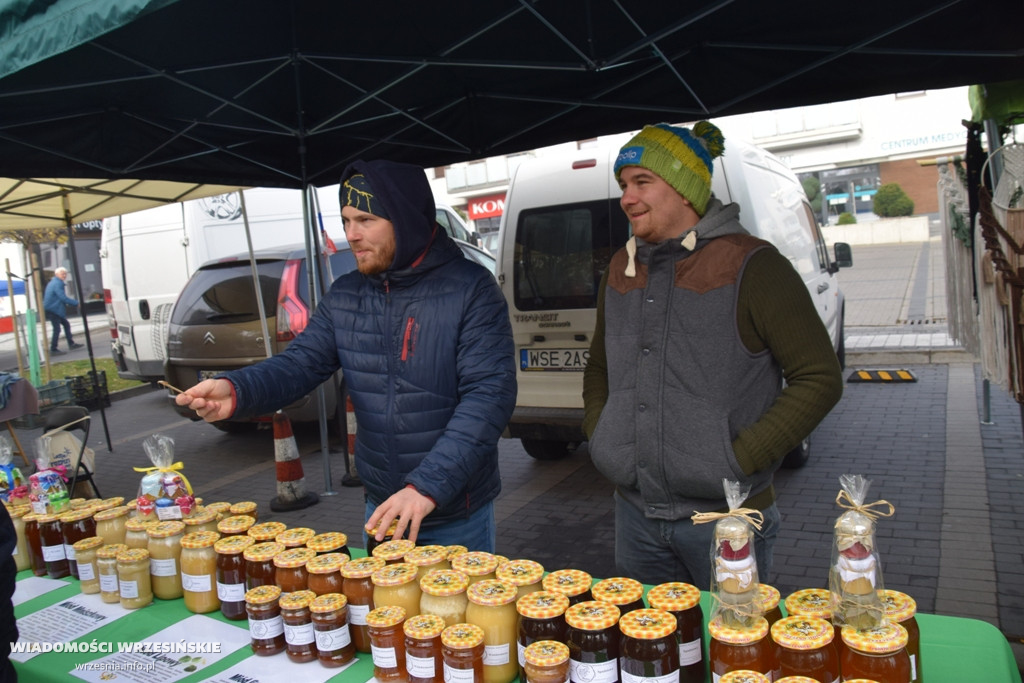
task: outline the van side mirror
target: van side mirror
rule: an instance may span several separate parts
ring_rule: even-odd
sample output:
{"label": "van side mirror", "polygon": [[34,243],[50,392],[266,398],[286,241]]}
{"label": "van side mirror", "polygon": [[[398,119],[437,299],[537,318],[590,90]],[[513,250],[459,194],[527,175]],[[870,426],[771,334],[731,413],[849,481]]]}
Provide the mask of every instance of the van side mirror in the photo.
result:
{"label": "van side mirror", "polygon": [[834,244],[834,250],[836,265],[840,268],[847,268],[852,267],[853,263],[852,256],[852,251],[850,245],[844,242],[838,242]]}

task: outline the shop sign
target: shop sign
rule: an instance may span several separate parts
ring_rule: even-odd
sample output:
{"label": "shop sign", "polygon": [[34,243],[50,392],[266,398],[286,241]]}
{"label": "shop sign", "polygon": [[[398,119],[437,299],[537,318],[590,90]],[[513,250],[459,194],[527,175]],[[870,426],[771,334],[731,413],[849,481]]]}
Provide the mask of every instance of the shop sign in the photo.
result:
{"label": "shop sign", "polygon": [[474,220],[493,217],[502,215],[504,211],[505,201],[505,193],[494,195],[468,199],[467,211],[469,219]]}

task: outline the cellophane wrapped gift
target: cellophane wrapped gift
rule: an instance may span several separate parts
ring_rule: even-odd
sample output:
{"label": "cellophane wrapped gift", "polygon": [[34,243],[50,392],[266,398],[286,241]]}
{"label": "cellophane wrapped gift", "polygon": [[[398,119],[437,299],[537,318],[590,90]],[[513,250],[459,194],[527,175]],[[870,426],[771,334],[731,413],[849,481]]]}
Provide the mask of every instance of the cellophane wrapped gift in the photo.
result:
{"label": "cellophane wrapped gift", "polygon": [[763,607],[759,595],[759,579],[754,546],[754,524],[759,526],[763,517],[759,511],[742,508],[742,504],[749,494],[749,487],[733,480],[722,480],[729,513],[700,513],[694,518],[716,518],[710,556],[712,567],[710,588],[713,600],[711,619],[718,618],[723,625],[733,628],[743,629],[752,628],[763,615]]}
{"label": "cellophane wrapped gift", "polygon": [[141,480],[137,500],[137,515],[143,518],[166,520],[177,520],[191,516],[195,508],[195,499],[189,482],[181,472],[184,464],[174,461],[174,441],[171,437],[161,434],[154,434],[143,440],[143,447],[153,466],[146,468],[134,468],[145,473]]}
{"label": "cellophane wrapped gift", "polygon": [[13,462],[14,458],[13,449],[7,437],[0,434],[0,500],[11,505],[29,503],[29,492],[24,478],[20,470]]}
{"label": "cellophane wrapped gift", "polygon": [[33,512],[40,514],[51,514],[60,512],[69,508],[70,498],[64,479],[66,472],[64,467],[57,465],[52,461],[53,456],[49,436],[41,436],[36,441],[37,456],[35,460],[37,471],[29,476],[29,499]]}
{"label": "cellophane wrapped gift", "polygon": [[858,630],[867,630],[883,625],[885,618],[885,607],[880,594],[884,588],[881,562],[875,538],[875,518],[879,516],[892,516],[893,508],[886,500],[865,504],[871,481],[860,475],[846,475],[840,477],[841,490],[836,499],[837,504],[847,509],[835,522],[829,584],[832,597],[833,623],[837,626],[849,625]]}

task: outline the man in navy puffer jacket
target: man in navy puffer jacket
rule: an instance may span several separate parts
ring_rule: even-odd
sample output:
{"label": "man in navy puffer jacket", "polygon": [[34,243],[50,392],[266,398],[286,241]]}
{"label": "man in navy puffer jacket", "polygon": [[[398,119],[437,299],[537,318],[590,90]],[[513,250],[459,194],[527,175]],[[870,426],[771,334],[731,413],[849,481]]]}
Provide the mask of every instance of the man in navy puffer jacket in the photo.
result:
{"label": "man in navy puffer jacket", "polygon": [[385,161],[355,162],[343,172],[341,187],[342,220],[358,269],[337,279],[317,308],[305,330],[280,354],[260,363],[198,384],[176,398],[207,421],[265,414],[297,400],[342,368],[359,426],[355,449],[356,466],[366,489],[368,529],[377,527],[380,541],[393,518],[400,518],[393,538],[407,537],[421,544],[465,545],[471,549],[494,551],[493,500],[500,490],[496,443],[513,411],[517,391],[513,343],[506,302],[490,271],[462,256],[461,250],[436,223],[434,199],[422,168]]}

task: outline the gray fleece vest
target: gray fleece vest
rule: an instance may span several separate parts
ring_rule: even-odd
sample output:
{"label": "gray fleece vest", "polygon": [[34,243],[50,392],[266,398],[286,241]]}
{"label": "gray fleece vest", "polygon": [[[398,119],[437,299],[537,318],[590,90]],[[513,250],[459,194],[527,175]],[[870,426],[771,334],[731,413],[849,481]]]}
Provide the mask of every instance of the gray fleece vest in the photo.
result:
{"label": "gray fleece vest", "polygon": [[625,248],[615,254],[609,266],[604,312],[609,396],[589,445],[594,465],[617,486],[619,493],[653,519],[674,520],[691,516],[693,512],[726,509],[722,481],[723,477],[750,484],[752,496],[770,486],[774,468],[747,475],[737,461],[731,446],[738,433],[763,415],[781,391],[782,372],[768,350],[752,355],[741,343],[736,322],[739,284],[749,257],[757,250],[775,247],[742,231],[698,243],[696,251],[688,251],[676,240],[639,248],[635,277],[625,275],[628,258]]}

